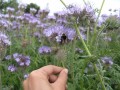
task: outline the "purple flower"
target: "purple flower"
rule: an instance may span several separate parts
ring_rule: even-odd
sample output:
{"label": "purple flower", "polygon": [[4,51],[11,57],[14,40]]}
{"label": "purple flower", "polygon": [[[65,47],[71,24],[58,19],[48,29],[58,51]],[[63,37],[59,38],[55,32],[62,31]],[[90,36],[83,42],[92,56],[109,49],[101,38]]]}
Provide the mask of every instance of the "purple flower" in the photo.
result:
{"label": "purple flower", "polygon": [[10,65],[9,67],[8,65],[8,69],[10,72],[14,72],[18,69],[13,65]]}
{"label": "purple flower", "polygon": [[24,74],[24,79],[28,78],[29,76],[29,74]]}
{"label": "purple flower", "polygon": [[34,25],[36,25],[40,23],[40,21],[35,18],[31,18],[33,19],[29,20],[29,24]]}
{"label": "purple flower", "polygon": [[11,59],[11,55],[7,55],[5,58],[6,60],[10,60]]}
{"label": "purple flower", "polygon": [[14,8],[8,7],[7,6],[7,11],[10,13],[12,13],[16,10]]}
{"label": "purple flower", "polygon": [[49,47],[47,46],[43,46],[39,48],[38,51],[40,54],[46,54],[51,53],[52,49]]}
{"label": "purple flower", "polygon": [[104,56],[106,57],[102,57],[101,59],[103,63],[104,64],[109,66],[113,64],[112,58],[110,57]]}
{"label": "purple flower", "polygon": [[40,33],[39,32],[35,32],[34,35],[35,37],[40,38]]}
{"label": "purple flower", "polygon": [[11,43],[9,39],[6,35],[1,32],[0,33],[0,44],[8,46],[12,44]]}
{"label": "purple flower", "polygon": [[19,30],[20,28],[20,23],[19,23],[15,21],[14,20],[12,27],[12,29],[17,30],[15,29]]}
{"label": "purple flower", "polygon": [[29,66],[30,64],[30,57],[29,56],[25,56],[21,54],[16,53],[12,55],[14,56],[13,57],[17,63],[21,66]]}
{"label": "purple flower", "polygon": [[[46,37],[56,38],[55,39],[57,40],[55,41],[60,41],[60,39],[62,39],[63,34],[65,36],[67,40],[72,41],[76,35],[76,33],[74,29],[65,27],[61,25],[54,25],[56,26],[52,26],[44,30],[43,33]],[[53,36],[54,36],[55,37],[53,37]]]}

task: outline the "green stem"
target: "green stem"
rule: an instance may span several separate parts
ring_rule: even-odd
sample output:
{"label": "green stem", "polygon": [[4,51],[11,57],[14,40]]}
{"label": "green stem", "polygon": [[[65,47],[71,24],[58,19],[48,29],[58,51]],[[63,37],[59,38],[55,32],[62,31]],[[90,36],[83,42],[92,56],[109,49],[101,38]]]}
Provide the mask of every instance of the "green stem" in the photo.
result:
{"label": "green stem", "polygon": [[[89,56],[93,56],[92,55],[89,50],[86,44],[85,45],[85,41],[83,39],[77,26],[77,24],[74,24],[77,32],[80,37],[80,38],[85,49]],[[67,5],[65,4],[63,0],[60,0],[63,5],[67,8]]]}
{"label": "green stem", "polygon": [[[2,90],[2,82],[1,75],[2,77],[1,70],[1,64],[0,66],[0,90]],[[1,58],[0,60],[0,65],[1,63]]]}
{"label": "green stem", "polygon": [[105,2],[105,0],[103,0],[102,4],[100,8],[100,10],[98,14],[97,18],[95,22],[94,33],[92,40],[92,42],[91,45],[95,39],[97,35],[96,36],[97,32],[97,26],[98,20],[100,16],[103,6]]}
{"label": "green stem", "polygon": [[92,55],[89,50],[86,44],[85,43],[85,42],[82,37],[80,32],[76,24],[75,23],[75,27],[78,34],[79,35],[83,45],[85,49],[89,56],[93,56]]}
{"label": "green stem", "polygon": [[65,4],[63,0],[60,0],[63,5],[67,8],[67,5]]}
{"label": "green stem", "polygon": [[89,35],[90,31],[89,24],[90,26],[90,21],[88,19],[87,23],[88,27],[87,28],[87,46],[89,43]]}
{"label": "green stem", "polygon": [[97,67],[96,64],[93,64],[96,72],[101,83],[103,90],[106,90],[103,79],[99,72]]}

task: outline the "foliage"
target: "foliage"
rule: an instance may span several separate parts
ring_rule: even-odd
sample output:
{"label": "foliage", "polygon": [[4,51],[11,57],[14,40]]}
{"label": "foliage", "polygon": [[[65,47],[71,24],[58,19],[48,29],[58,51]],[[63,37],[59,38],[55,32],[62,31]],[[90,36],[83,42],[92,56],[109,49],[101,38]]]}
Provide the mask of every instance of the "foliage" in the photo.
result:
{"label": "foliage", "polygon": [[25,10],[26,13],[30,13],[30,8],[35,8],[37,10],[36,14],[40,8],[37,4],[31,3],[29,4],[28,4]]}
{"label": "foliage", "polygon": [[120,18],[116,16],[110,16],[105,20],[104,24],[105,22],[106,28],[107,30],[111,30],[118,29],[120,26]]}
{"label": "foliage", "polygon": [[2,0],[0,2],[0,11],[4,11],[2,12],[6,13],[6,8],[8,7],[12,7],[16,9],[17,9],[18,4],[17,0],[10,0],[6,1]]}
{"label": "foliage", "polygon": [[[0,50],[5,50],[5,52],[0,52],[0,55],[5,56],[0,62],[0,70],[2,74],[0,74],[2,79],[2,88],[5,90],[22,90],[22,82],[30,72],[43,66],[52,64],[53,65],[61,66],[67,68],[68,68],[69,72],[68,77],[68,90],[119,90],[120,86],[120,63],[119,59],[120,55],[120,29],[114,29],[108,32],[106,28],[106,32],[104,32],[105,25],[99,27],[95,34],[94,33],[93,29],[90,31],[88,30],[96,24],[97,25],[95,16],[94,11],[89,12],[90,9],[80,9],[80,13],[76,13],[76,9],[73,9],[73,13],[69,12],[73,6],[65,11],[55,13],[53,17],[48,16],[49,10],[44,9],[39,11],[36,15],[25,13],[21,9],[22,14],[15,15],[15,18],[11,17],[15,13],[9,13],[9,16],[7,17],[3,13],[0,22],[0,32],[5,32],[9,37],[11,41],[11,45],[8,47],[4,47],[6,43],[7,36],[0,34],[0,46],[1,44]],[[96,41],[91,42],[94,35],[95,40]],[[31,5],[27,8],[33,7]]]}

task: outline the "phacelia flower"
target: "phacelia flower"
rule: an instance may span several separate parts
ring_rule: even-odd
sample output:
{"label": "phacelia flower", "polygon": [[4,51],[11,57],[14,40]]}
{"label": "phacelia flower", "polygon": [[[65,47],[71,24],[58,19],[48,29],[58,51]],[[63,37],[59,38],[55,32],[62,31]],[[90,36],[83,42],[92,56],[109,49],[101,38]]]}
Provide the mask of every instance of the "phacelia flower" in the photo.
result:
{"label": "phacelia flower", "polygon": [[20,28],[20,23],[19,23],[15,21],[14,20],[12,27],[13,30],[17,30],[15,29],[19,30]]}
{"label": "phacelia flower", "polygon": [[7,8],[8,13],[12,13],[16,10],[14,8],[8,7]]}
{"label": "phacelia flower", "polygon": [[7,55],[5,58],[6,60],[10,60],[11,59],[11,55]]}
{"label": "phacelia flower", "polygon": [[[76,35],[75,29],[74,31],[72,28],[68,28],[61,25],[54,25],[56,26],[52,26],[44,30],[43,33],[46,37],[54,39],[55,37],[56,41],[62,42],[61,41],[62,39],[66,39],[67,40],[72,41]],[[60,39],[61,39],[61,40],[60,41]]]}
{"label": "phacelia flower", "polygon": [[29,74],[24,74],[24,79],[28,78],[29,76]]}
{"label": "phacelia flower", "polygon": [[21,66],[29,66],[30,64],[30,57],[29,56],[25,56],[21,54],[16,53],[12,55],[14,56],[13,57],[17,63]]}
{"label": "phacelia flower", "polygon": [[18,69],[13,65],[10,65],[9,67],[8,65],[8,69],[10,72],[14,72]]}
{"label": "phacelia flower", "polygon": [[43,46],[39,48],[38,51],[40,54],[46,54],[51,53],[52,49],[49,47],[47,46]]}
{"label": "phacelia flower", "polygon": [[4,33],[0,32],[0,45],[4,45],[7,46],[11,45],[11,43],[9,39]]}
{"label": "phacelia flower", "polygon": [[111,57],[104,56],[106,57],[102,57],[101,59],[103,63],[104,64],[109,66],[114,64],[113,63],[113,62]]}

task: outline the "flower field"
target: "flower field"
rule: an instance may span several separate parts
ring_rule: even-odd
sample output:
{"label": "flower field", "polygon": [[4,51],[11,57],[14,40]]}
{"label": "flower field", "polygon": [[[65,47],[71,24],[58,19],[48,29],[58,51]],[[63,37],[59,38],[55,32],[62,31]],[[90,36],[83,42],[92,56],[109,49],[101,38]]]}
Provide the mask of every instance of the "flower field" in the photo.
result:
{"label": "flower field", "polygon": [[[0,90],[23,90],[22,86],[22,82],[28,77],[31,71],[38,69],[46,65],[54,65],[64,67],[69,70],[68,79],[68,90],[120,90],[120,16],[110,15],[108,16],[104,15],[100,15],[102,10],[102,4],[99,11],[96,11],[90,4],[85,4],[85,8],[81,8],[76,5],[72,5],[66,6],[64,2],[61,0],[62,4],[67,8],[62,11],[55,12],[53,16],[49,16],[50,10],[48,9],[43,9],[37,10],[34,8],[30,8],[30,13],[24,13],[26,7],[24,4],[20,4],[17,9],[10,7],[6,8],[7,13],[0,13]],[[105,0],[102,3],[103,5]]]}

